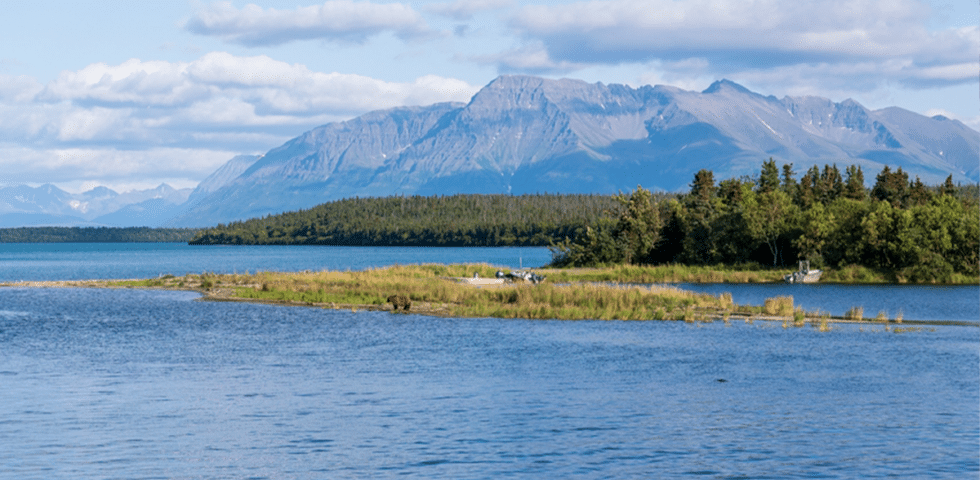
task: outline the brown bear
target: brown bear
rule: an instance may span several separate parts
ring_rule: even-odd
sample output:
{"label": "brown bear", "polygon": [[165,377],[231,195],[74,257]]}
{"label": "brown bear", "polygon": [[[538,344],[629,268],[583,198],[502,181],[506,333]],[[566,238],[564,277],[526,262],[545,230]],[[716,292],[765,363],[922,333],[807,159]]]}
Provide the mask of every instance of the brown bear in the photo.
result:
{"label": "brown bear", "polygon": [[403,307],[405,311],[409,310],[411,305],[411,301],[408,297],[401,295],[392,295],[387,298],[387,302],[391,303],[393,306],[393,310],[397,311],[399,307]]}

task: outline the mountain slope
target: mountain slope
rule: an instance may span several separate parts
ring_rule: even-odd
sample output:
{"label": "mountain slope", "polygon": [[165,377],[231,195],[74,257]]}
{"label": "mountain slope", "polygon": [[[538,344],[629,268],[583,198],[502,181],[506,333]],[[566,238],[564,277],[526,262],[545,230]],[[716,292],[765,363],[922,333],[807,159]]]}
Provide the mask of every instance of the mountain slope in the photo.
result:
{"label": "mountain slope", "polygon": [[949,175],[962,182],[979,181],[980,134],[960,123],[940,117],[928,118],[896,107],[872,112],[851,99],[838,103],[820,97],[789,97],[781,99],[757,94],[729,81],[719,81],[700,93],[664,86],[638,88],[521,76],[503,76],[488,84],[466,104],[449,103],[372,112],[351,120],[320,126],[265,154],[232,180],[224,179],[219,189],[200,190],[198,202],[171,224],[179,226],[202,226],[305,208],[338,198],[393,195],[475,193],[613,193],[642,186],[669,191],[685,189],[697,170],[709,167],[718,178],[757,174],[762,162],[772,156],[779,163],[793,163],[796,172],[827,163],[862,165],[869,180],[885,165],[898,166],[927,183],[939,183]]}

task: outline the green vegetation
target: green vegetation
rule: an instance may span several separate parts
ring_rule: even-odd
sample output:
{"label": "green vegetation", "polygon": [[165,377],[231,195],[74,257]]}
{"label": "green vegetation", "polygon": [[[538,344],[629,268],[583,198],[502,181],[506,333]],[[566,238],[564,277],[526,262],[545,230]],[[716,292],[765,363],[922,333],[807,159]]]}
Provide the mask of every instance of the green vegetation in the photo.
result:
{"label": "green vegetation", "polygon": [[0,243],[158,243],[184,243],[195,237],[198,233],[198,229],[185,229],[134,227],[122,228],[100,227],[23,227],[19,228],[0,228]]}
{"label": "green vegetation", "polygon": [[[323,204],[312,209],[224,225],[202,231],[190,242],[194,244],[291,244],[405,246],[551,246],[554,267],[610,267],[614,270],[573,273],[581,280],[646,282],[775,282],[796,269],[797,260],[808,260],[811,267],[825,270],[821,281],[832,283],[980,283],[980,185],[954,185],[950,176],[941,186],[926,186],[917,178],[911,181],[902,169],[883,168],[871,190],[864,187],[864,173],[858,165],[845,168],[843,175],[836,165],[814,166],[798,179],[790,163],[779,169],[772,159],[763,163],[759,176],[717,181],[710,170],[697,171],[688,194],[658,194],[638,187],[634,192],[612,196],[590,195],[468,195],[350,199]],[[550,273],[555,281],[564,281],[566,274]]]}
{"label": "green vegetation", "polygon": [[566,284],[509,284],[480,288],[459,283],[452,278],[471,277],[474,272],[491,277],[498,267],[482,264],[478,265],[434,265],[400,266],[356,272],[322,272],[188,275],[181,277],[168,276],[138,281],[106,281],[106,286],[123,287],[176,288],[201,290],[216,298],[231,298],[352,309],[370,308],[385,309],[387,295],[403,294],[412,300],[412,312],[455,317],[482,317],[548,319],[663,320],[709,321],[722,316],[760,314],[760,307],[740,307],[733,304],[730,295],[711,296],[668,287],[643,287],[588,283]]}
{"label": "green vegetation", "polygon": [[783,317],[792,317],[794,312],[794,301],[792,296],[780,296],[766,299],[763,308],[765,313],[768,315]]}
{"label": "green vegetation", "polygon": [[856,306],[848,310],[845,314],[845,319],[855,321],[859,321],[863,320],[863,307]]}
{"label": "green vegetation", "polygon": [[[411,313],[435,316],[581,320],[672,320],[696,323],[723,320],[728,326],[732,318],[741,318],[751,325],[756,320],[782,321],[784,328],[810,326],[821,331],[830,331],[831,316],[825,312],[805,312],[794,304],[793,296],[768,298],[763,306],[735,305],[729,292],[716,296],[691,292],[672,287],[626,285],[613,282],[583,282],[531,284],[527,283],[475,286],[459,281],[477,272],[483,277],[491,277],[498,267],[486,264],[434,265],[391,266],[390,267],[364,271],[332,271],[285,273],[267,272],[236,274],[167,275],[147,280],[108,280],[63,282],[61,286],[183,289],[201,291],[208,298],[216,300],[243,300],[353,310],[392,310],[386,299],[391,295],[401,295],[411,299]],[[887,324],[889,320],[879,317],[878,321]]]}
{"label": "green vegetation", "polygon": [[612,196],[590,195],[504,195],[461,195],[430,197],[421,196],[347,199],[328,203],[309,209],[219,226],[201,231],[190,243],[197,244],[260,244],[346,245],[365,246],[547,246],[553,241],[573,234],[576,230],[599,221],[616,203]]}
{"label": "green vegetation", "polygon": [[[849,283],[862,282],[894,282],[977,283],[980,279],[980,206],[977,186],[953,186],[951,176],[942,186],[927,187],[918,179],[910,182],[905,171],[886,168],[877,176],[875,185],[869,192],[864,189],[861,167],[848,167],[844,178],[835,166],[813,167],[797,183],[791,165],[784,165],[781,182],[773,159],[764,163],[759,179],[728,179],[715,186],[712,172],[703,169],[696,174],[689,193],[679,198],[657,199],[641,186],[631,193],[614,197],[620,206],[614,217],[603,218],[553,246],[554,267],[581,267],[618,264],[639,265],[772,265],[774,269],[796,264],[797,259],[808,259],[812,268],[828,269],[821,281]],[[721,267],[727,282],[742,267]]]}

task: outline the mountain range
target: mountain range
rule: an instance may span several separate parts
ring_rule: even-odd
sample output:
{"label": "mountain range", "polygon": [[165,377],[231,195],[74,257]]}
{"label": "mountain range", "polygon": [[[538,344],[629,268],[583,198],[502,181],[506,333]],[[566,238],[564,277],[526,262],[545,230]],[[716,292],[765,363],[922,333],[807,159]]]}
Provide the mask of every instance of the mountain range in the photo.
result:
{"label": "mountain range", "polygon": [[45,226],[113,226],[117,227],[140,226],[158,226],[173,218],[180,206],[186,204],[194,189],[175,189],[166,184],[162,184],[152,189],[125,192],[121,194],[106,187],[100,187],[78,194],[69,193],[49,184],[38,187],[20,185],[0,187],[0,227]]}
{"label": "mountain range", "polygon": [[[613,193],[632,190],[638,185],[651,190],[686,191],[696,171],[707,167],[719,179],[758,174],[762,163],[771,157],[779,164],[792,163],[799,176],[814,164],[861,165],[869,186],[883,166],[899,167],[928,184],[938,184],[951,174],[955,182],[980,182],[980,133],[957,121],[940,116],[928,117],[895,107],[871,111],[851,99],[838,103],[821,97],[777,97],[760,95],[728,80],[718,81],[700,93],[662,85],[636,88],[566,79],[552,80],[529,76],[501,76],[480,90],[468,103],[449,103],[388,109],[317,127],[260,156],[236,156],[187,195],[187,201],[163,209],[166,200],[138,207],[170,218],[160,224],[168,226],[205,226],[304,208],[346,197],[472,193]],[[137,216],[133,206],[114,221]]]}

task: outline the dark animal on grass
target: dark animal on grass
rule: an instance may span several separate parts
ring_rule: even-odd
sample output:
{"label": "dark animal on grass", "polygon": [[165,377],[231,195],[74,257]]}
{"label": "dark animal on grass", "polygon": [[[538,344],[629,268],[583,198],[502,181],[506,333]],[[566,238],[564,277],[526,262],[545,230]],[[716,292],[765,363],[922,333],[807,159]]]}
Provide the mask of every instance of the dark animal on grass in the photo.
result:
{"label": "dark animal on grass", "polygon": [[387,302],[391,303],[393,306],[393,310],[397,311],[399,307],[403,307],[405,311],[409,310],[411,305],[411,301],[408,297],[401,295],[392,295],[387,298]]}

